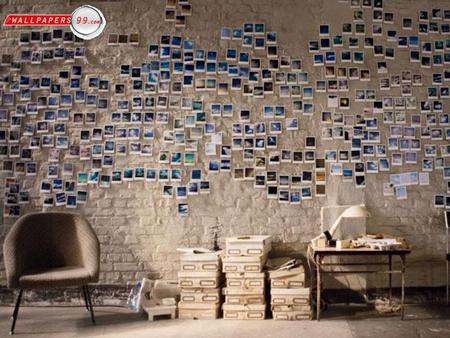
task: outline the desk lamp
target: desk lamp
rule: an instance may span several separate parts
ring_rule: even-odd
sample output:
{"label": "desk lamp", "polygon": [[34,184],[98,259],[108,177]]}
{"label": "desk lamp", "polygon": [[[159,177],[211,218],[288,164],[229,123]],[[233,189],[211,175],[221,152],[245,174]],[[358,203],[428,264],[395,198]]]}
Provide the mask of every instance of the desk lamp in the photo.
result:
{"label": "desk lamp", "polygon": [[314,246],[318,239],[323,238],[330,240],[336,232],[339,226],[342,219],[345,218],[366,218],[371,216],[364,205],[355,205],[349,207],[343,211],[334,223],[329,230],[322,233],[310,241]]}

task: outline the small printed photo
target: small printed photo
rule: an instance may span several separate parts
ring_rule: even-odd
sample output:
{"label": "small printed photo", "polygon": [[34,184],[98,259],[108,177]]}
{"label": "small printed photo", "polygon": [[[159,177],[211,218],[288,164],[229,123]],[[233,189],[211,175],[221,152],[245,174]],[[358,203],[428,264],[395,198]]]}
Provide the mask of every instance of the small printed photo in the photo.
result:
{"label": "small printed photo", "polygon": [[290,191],[290,204],[293,205],[299,205],[301,202],[301,192],[299,191]]}
{"label": "small printed photo", "polygon": [[302,187],[301,190],[301,199],[304,200],[312,199],[312,191],[311,187]]}
{"label": "small printed photo", "polygon": [[178,215],[182,217],[185,217],[189,215],[189,205],[186,203],[179,203],[177,207]]}
{"label": "small printed photo", "polygon": [[40,186],[40,193],[51,193],[52,186],[51,182],[44,180],[42,180]]}
{"label": "small printed photo", "polygon": [[279,190],[278,201],[278,202],[282,204],[286,204],[290,202],[290,192],[287,190]]}
{"label": "small printed photo", "polygon": [[394,196],[395,194],[395,189],[394,185],[388,182],[385,182],[383,185],[383,195],[386,196]]}
{"label": "small printed photo", "polygon": [[316,184],[315,188],[316,194],[314,194],[318,197],[321,197],[326,196],[326,185],[322,184]]}
{"label": "small printed photo", "polygon": [[447,166],[443,168],[443,177],[445,180],[449,180],[450,178],[450,167],[448,166]]}
{"label": "small printed photo", "polygon": [[366,186],[366,176],[364,175],[359,175],[355,176],[355,187],[358,188],[365,188]]}
{"label": "small printed photo", "polygon": [[208,181],[200,181],[200,194],[209,194],[210,192],[210,182]]}
{"label": "small printed photo", "polygon": [[177,187],[176,188],[176,199],[187,199],[187,197],[188,191],[186,186],[179,186]]}
{"label": "small printed photo", "polygon": [[316,138],[313,136],[306,136],[305,139],[305,148],[308,149],[315,149],[316,147]]}
{"label": "small printed photo", "polygon": [[395,189],[395,196],[397,200],[402,200],[407,199],[407,191],[406,186],[396,186]]}
{"label": "small printed photo", "polygon": [[341,163],[331,163],[330,168],[330,174],[336,176],[342,176],[343,174],[343,164]]}
{"label": "small printed photo", "polygon": [[163,188],[162,194],[163,198],[169,198],[169,199],[173,198],[174,192],[173,186],[169,185],[164,185]]}
{"label": "small printed photo", "polygon": [[66,208],[77,208],[77,195],[67,195],[66,206]]}
{"label": "small printed photo", "polygon": [[97,171],[91,170],[88,174],[88,184],[95,185],[97,185],[99,183],[100,175],[99,171]]}
{"label": "small printed photo", "polygon": [[59,192],[55,194],[55,206],[66,206],[67,202],[66,201],[66,193],[62,192]]}
{"label": "small printed photo", "polygon": [[343,171],[343,182],[353,182],[353,170],[350,168],[344,168]]}

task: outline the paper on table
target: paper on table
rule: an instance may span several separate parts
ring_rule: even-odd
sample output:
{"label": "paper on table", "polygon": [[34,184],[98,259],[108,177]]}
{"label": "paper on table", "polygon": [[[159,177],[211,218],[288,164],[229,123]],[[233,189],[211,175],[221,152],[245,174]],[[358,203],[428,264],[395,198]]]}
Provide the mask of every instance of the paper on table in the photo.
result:
{"label": "paper on table", "polygon": [[397,248],[403,244],[394,238],[375,239],[367,237],[363,237],[358,239],[355,242],[359,245],[369,246],[369,247],[377,249],[392,249]]}

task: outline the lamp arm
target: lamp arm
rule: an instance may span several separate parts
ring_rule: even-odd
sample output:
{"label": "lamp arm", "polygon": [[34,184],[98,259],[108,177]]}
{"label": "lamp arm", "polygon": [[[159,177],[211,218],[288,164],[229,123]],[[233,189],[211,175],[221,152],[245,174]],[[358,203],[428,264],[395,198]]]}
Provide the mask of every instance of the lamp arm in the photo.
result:
{"label": "lamp arm", "polygon": [[329,230],[329,233],[332,235],[330,236],[334,236],[335,233],[343,217],[343,212],[334,223]]}
{"label": "lamp arm", "polygon": [[[343,217],[342,214],[341,214],[329,230],[329,234],[330,233],[332,237],[336,231],[339,224]],[[325,238],[325,236],[323,232],[311,240],[312,243],[315,243],[318,239],[323,238]]]}

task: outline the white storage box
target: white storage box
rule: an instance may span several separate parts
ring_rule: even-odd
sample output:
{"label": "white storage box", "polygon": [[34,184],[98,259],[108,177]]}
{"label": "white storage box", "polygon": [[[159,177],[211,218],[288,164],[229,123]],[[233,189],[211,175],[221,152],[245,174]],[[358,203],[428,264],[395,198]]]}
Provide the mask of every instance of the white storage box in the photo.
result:
{"label": "white storage box", "polygon": [[181,319],[217,319],[220,314],[220,304],[196,303],[192,303],[178,302],[178,317]]}
{"label": "white storage box", "polygon": [[260,320],[265,319],[266,305],[264,304],[239,305],[238,305],[223,304],[222,308],[223,310],[223,319],[252,320]]}
{"label": "white storage box", "polygon": [[241,289],[243,288],[223,288],[222,290],[222,294],[226,296],[233,295],[239,295],[237,296],[246,295],[264,295],[265,293],[265,289],[263,288]]}
{"label": "white storage box", "polygon": [[259,304],[265,304],[265,295],[229,295],[225,296],[225,304],[236,305]]}
{"label": "white storage box", "polygon": [[221,271],[221,262],[220,257],[218,253],[202,253],[198,254],[191,253],[185,254],[180,256],[181,271]]}
{"label": "white storage box", "polygon": [[307,320],[311,319],[311,312],[305,312],[301,311],[299,312],[295,311],[289,312],[280,312],[272,311],[272,316],[274,320],[292,320],[290,321],[299,320]]}
{"label": "white storage box", "polygon": [[302,305],[309,304],[310,300],[310,288],[298,288],[294,289],[271,289],[271,306],[280,305]]}
{"label": "white storage box", "polygon": [[184,271],[179,271],[178,274],[179,286],[182,288],[217,288],[221,286],[223,281],[223,275],[219,272],[189,271],[190,272]]}
{"label": "white storage box", "polygon": [[225,256],[261,256],[267,254],[271,249],[271,236],[240,236],[236,237],[230,237],[226,238],[226,243]]}
{"label": "white storage box", "polygon": [[235,273],[231,272],[226,274],[226,286],[232,288],[265,288],[265,272],[257,272]]}
{"label": "white storage box", "polygon": [[267,259],[267,254],[262,256],[227,256],[222,259],[222,269],[224,273],[233,272],[261,272],[264,266]]}
{"label": "white storage box", "polygon": [[271,288],[305,288],[305,274],[303,266],[299,267],[293,268],[289,270],[281,270],[269,271],[269,277],[271,284]]}
{"label": "white storage box", "polygon": [[216,289],[184,289],[181,291],[180,298],[181,301],[187,303],[220,303],[222,295],[221,294],[221,288]]}
{"label": "white storage box", "polygon": [[311,311],[311,307],[308,303],[307,305],[273,305],[271,306],[271,310],[275,312],[309,312]]}

